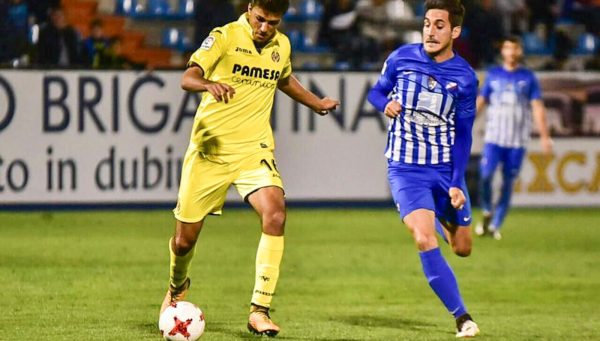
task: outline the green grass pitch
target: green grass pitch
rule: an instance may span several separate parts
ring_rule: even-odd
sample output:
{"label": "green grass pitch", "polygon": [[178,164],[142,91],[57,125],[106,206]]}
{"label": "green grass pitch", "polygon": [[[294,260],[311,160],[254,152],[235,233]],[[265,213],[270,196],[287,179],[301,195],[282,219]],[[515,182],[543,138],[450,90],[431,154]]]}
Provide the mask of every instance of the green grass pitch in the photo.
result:
{"label": "green grass pitch", "polygon": [[[158,310],[166,288],[168,272],[167,241],[173,229],[173,217],[166,211],[26,213],[0,212],[0,340],[160,340],[157,329]],[[286,237],[286,250],[272,316],[282,327],[280,340],[454,340],[454,321],[431,291],[422,273],[414,245],[394,209],[367,210],[289,210]],[[515,210],[508,216],[502,241],[475,238],[473,255],[464,259],[454,256],[445,244],[442,251],[455,270],[465,302],[481,329],[480,340],[600,340],[600,211],[591,209]],[[223,217],[207,219],[192,268],[192,286],[188,300],[198,304],[206,314],[207,328],[202,340],[256,340],[245,329],[248,305],[253,284],[254,256],[260,233],[256,215],[249,210],[228,209]]]}

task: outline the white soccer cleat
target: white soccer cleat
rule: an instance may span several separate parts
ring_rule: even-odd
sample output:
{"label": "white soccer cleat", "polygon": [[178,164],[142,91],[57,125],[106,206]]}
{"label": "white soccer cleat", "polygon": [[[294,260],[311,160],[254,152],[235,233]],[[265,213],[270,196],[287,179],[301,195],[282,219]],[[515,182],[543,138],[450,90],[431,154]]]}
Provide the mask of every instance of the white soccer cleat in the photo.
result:
{"label": "white soccer cleat", "polygon": [[474,321],[470,320],[466,320],[461,326],[460,330],[456,333],[456,338],[467,338],[474,337],[480,333],[480,331],[477,325]]}
{"label": "white soccer cleat", "polygon": [[491,231],[492,237],[496,240],[500,240],[502,239],[502,235],[501,235],[500,231],[496,230],[492,230],[494,231]]}
{"label": "white soccer cleat", "polygon": [[475,227],[475,234],[478,236],[483,236],[485,234],[485,230],[482,222],[479,222]]}

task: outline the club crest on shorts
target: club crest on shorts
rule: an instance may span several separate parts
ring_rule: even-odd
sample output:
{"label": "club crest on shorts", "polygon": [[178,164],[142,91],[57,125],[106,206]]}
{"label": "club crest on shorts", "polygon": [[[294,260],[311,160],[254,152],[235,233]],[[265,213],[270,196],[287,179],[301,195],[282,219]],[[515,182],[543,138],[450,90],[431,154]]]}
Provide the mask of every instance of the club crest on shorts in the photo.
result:
{"label": "club crest on shorts", "polygon": [[437,81],[432,77],[430,77],[432,76],[428,77],[428,86],[429,90],[431,90],[435,89],[436,85],[437,85]]}
{"label": "club crest on shorts", "polygon": [[279,55],[278,51],[273,51],[271,55],[272,60],[277,63],[278,62],[280,61],[280,53]]}
{"label": "club crest on shorts", "polygon": [[209,36],[205,38],[205,39],[202,43],[200,48],[205,50],[209,50],[213,45],[215,41],[215,39],[213,36]]}

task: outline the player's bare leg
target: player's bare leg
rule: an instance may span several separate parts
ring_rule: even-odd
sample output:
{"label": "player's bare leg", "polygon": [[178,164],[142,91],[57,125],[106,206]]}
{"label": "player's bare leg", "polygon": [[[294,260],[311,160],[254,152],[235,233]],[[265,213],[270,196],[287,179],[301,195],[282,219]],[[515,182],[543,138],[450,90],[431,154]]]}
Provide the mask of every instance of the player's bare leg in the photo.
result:
{"label": "player's bare leg", "polygon": [[274,294],[279,274],[279,267],[283,253],[284,245],[284,229],[286,216],[283,190],[278,187],[264,187],[249,195],[248,200],[261,219],[262,235],[257,251],[255,285],[251,302],[251,309],[247,326],[250,331],[256,334],[265,334],[272,337],[278,334],[281,329],[270,319],[269,310],[272,298]]}
{"label": "player's bare leg", "polygon": [[[455,275],[439,250],[435,229],[435,215],[433,211],[425,209],[417,209],[404,217],[404,222],[408,227],[419,250],[424,273],[431,288],[456,320],[457,330],[457,337],[474,336],[480,331],[467,311],[461,297]],[[454,250],[466,255],[470,252],[470,228],[456,228],[446,235]]]}
{"label": "player's bare leg", "polygon": [[203,220],[195,223],[185,223],[177,220],[174,236],[169,240],[170,260],[170,276],[169,287],[160,309],[161,314],[170,304],[184,299],[190,285],[190,280],[188,276],[188,271],[195,251],[195,247],[198,237],[203,225]]}
{"label": "player's bare leg", "polygon": [[471,230],[470,226],[459,226],[445,221],[441,221],[444,228],[444,231],[450,246],[455,254],[461,257],[466,257],[470,255],[472,248],[472,237]]}

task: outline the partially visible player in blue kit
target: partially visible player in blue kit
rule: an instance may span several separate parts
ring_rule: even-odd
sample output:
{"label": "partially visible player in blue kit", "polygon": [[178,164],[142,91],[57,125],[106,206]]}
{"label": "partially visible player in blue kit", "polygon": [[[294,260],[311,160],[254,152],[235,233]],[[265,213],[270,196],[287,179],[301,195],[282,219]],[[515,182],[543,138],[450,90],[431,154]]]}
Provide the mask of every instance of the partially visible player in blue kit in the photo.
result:
{"label": "partially visible player in blue kit", "polygon": [[[483,221],[476,226],[475,231],[478,236],[491,235],[497,240],[501,239],[500,229],[509,209],[514,182],[519,173],[530,136],[533,117],[539,132],[542,151],[547,154],[552,153],[552,142],[550,138],[546,122],[545,109],[541,97],[541,90],[534,73],[520,64],[523,54],[522,44],[518,37],[509,37],[503,40],[501,52],[503,64],[490,69],[477,100],[477,112],[481,113],[487,105],[486,117],[485,142],[480,167],[480,195],[483,214]],[[500,196],[494,208],[492,201],[492,182],[494,173],[500,162],[502,166],[502,183]]]}
{"label": "partially visible player in blue kit", "polygon": [[426,0],[422,44],[405,45],[392,52],[384,64],[381,76],[367,98],[379,110],[389,117],[388,138],[385,154],[388,159],[388,178],[392,194],[402,219],[412,234],[419,252],[424,273],[432,289],[456,320],[457,337],[473,337],[479,333],[479,328],[468,313],[461,296],[455,275],[440,251],[435,227],[449,243],[456,254],[465,257],[471,253],[471,207],[464,178],[472,142],[472,128],[476,113],[477,78],[469,64],[452,50],[453,40],[459,37],[464,16],[464,8],[459,0]]}

